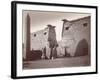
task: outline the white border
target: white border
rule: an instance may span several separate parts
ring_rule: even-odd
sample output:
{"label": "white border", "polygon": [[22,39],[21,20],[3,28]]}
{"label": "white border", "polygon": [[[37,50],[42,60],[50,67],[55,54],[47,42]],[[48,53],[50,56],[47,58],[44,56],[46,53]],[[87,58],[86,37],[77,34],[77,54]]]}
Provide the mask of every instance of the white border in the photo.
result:
{"label": "white border", "polygon": [[[96,65],[95,61],[96,59],[95,60],[96,56],[95,54],[96,50],[95,52],[96,47],[95,45],[96,41],[95,38],[96,34],[95,33],[96,29],[95,31],[96,27],[95,29],[96,22],[95,24],[96,20],[94,19],[96,19],[95,12],[96,14],[96,10],[94,9],[88,8],[84,8],[68,7],[61,7],[55,6],[35,5],[19,4],[17,4],[17,75],[18,77],[23,76],[30,76],[45,75],[56,74],[60,74],[67,73],[65,74],[71,73],[75,73],[90,72],[95,72],[96,68],[95,64]],[[47,69],[43,69],[27,70],[23,70],[22,67],[22,34],[21,36],[22,32],[22,11],[23,9],[28,10],[36,10],[51,11],[55,11],[70,12],[74,12],[87,13],[91,13],[91,66],[89,67],[74,67],[68,68],[70,67],[64,68],[57,68]]]}

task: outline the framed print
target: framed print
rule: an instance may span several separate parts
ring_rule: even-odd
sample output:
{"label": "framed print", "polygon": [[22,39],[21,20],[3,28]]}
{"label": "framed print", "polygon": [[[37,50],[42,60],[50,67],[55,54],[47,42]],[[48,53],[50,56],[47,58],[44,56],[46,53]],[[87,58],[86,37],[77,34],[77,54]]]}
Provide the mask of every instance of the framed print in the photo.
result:
{"label": "framed print", "polygon": [[11,30],[12,28],[11,37],[12,35],[11,42],[11,70],[11,77],[15,79],[22,78],[30,78],[41,77],[60,76],[74,75],[89,74],[96,74],[97,72],[97,6],[79,5],[60,4],[52,3],[29,2],[16,1],[12,1],[11,6]]}

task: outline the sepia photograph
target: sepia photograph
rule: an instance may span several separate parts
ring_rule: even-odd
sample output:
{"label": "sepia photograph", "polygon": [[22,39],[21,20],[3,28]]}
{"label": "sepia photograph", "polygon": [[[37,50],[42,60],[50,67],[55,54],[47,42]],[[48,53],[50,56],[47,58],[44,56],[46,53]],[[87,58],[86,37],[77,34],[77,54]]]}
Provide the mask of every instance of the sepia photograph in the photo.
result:
{"label": "sepia photograph", "polygon": [[37,11],[23,10],[23,41],[22,45],[23,53],[23,69],[31,69],[50,68],[69,67],[73,67],[78,66],[76,67],[85,66],[89,66],[91,65],[90,58],[91,53],[90,52],[91,44],[90,46],[91,38],[90,40],[91,34],[90,36],[91,22],[91,14],[87,13],[81,13],[61,12],[43,11]]}
{"label": "sepia photograph", "polygon": [[27,2],[13,1],[11,5],[12,16],[11,19],[12,25],[11,29],[12,31],[11,35],[12,37],[12,41],[11,64],[11,76],[13,79],[24,78],[46,77],[59,76],[77,75],[86,74],[96,74],[97,72],[97,8],[96,6],[80,5],[57,4],[49,3]]}

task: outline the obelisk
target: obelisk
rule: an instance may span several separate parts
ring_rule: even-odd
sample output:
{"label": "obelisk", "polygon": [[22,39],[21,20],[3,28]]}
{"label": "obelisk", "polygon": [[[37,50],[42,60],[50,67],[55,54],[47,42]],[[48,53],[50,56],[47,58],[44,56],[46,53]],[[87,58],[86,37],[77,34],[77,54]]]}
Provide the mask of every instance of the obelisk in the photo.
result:
{"label": "obelisk", "polygon": [[27,14],[26,19],[26,59],[29,60],[30,48],[30,18],[29,14]]}

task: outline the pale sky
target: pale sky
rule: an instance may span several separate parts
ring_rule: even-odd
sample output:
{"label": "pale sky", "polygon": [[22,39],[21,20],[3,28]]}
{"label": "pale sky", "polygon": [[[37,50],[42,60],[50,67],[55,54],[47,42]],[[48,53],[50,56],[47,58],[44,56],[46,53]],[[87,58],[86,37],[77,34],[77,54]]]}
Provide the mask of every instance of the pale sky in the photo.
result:
{"label": "pale sky", "polygon": [[[37,30],[45,29],[43,28],[47,27],[48,24],[50,24],[57,27],[55,28],[56,32],[56,36],[58,42],[59,41],[61,40],[61,36],[63,24],[64,23],[60,20],[65,19],[66,19],[70,21],[70,20],[74,20],[80,18],[88,16],[90,16],[90,14],[89,13],[85,14],[87,13],[78,13],[64,12],[53,12],[39,11],[23,11],[23,30],[25,25],[25,20],[27,13],[29,14],[31,21],[31,33],[34,32],[39,31]],[[23,33],[24,35],[24,30]]]}

